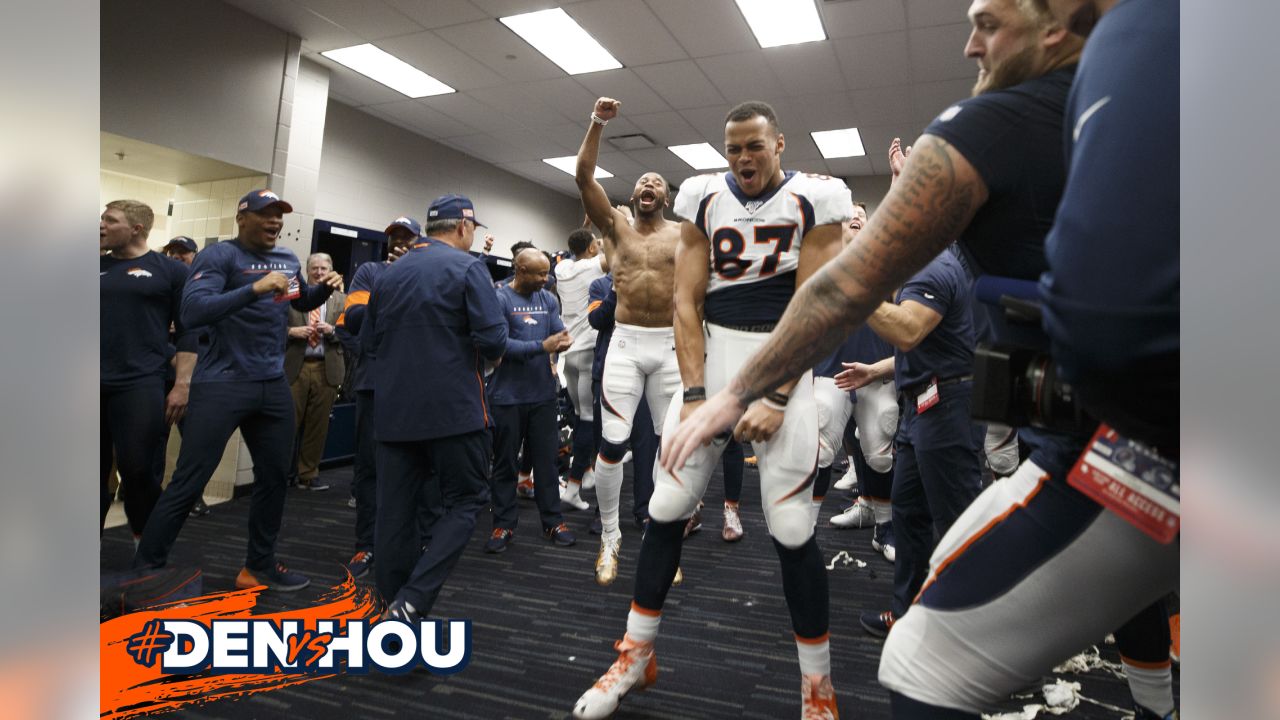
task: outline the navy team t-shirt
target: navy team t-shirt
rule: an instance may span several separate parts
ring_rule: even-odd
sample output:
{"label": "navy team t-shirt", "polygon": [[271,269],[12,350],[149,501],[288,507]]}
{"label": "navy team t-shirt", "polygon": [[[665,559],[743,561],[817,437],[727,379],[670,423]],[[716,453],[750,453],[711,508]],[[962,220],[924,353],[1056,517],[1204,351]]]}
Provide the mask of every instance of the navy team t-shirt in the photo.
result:
{"label": "navy team t-shirt", "polygon": [[180,313],[183,290],[189,271],[185,264],[154,251],[150,251],[138,258],[120,259],[107,255],[100,257],[100,382],[105,385],[126,386],[154,377],[165,378],[174,349],[169,343],[170,322],[174,323],[182,337]]}

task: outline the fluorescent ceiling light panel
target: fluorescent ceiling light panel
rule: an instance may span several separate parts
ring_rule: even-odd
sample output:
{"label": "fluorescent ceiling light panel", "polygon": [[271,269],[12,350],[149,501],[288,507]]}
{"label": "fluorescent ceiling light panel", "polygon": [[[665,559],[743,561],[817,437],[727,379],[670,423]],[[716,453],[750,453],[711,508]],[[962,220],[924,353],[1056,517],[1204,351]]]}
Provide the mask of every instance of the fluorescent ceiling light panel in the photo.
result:
{"label": "fluorescent ceiling light panel", "polygon": [[[577,156],[565,156],[563,157],[547,158],[542,161],[570,175],[576,175],[576,168]],[[594,172],[595,179],[602,179],[614,177],[615,176],[597,165]]]}
{"label": "fluorescent ceiling light panel", "polygon": [[766,48],[824,40],[826,36],[815,5],[814,0],[736,0],[738,6],[762,48]]}
{"label": "fluorescent ceiling light panel", "polygon": [[566,13],[560,7],[546,10],[500,18],[501,22],[570,75],[574,75],[622,67],[621,63],[617,60]]}
{"label": "fluorescent ceiling light panel", "polygon": [[668,150],[675,154],[694,169],[702,170],[707,169],[725,168],[729,166],[728,161],[713,147],[708,142],[694,144],[669,146]]}
{"label": "fluorescent ceiling light panel", "polygon": [[322,52],[322,55],[411,98],[417,98],[456,92],[454,89],[398,58],[369,43],[355,46]]}
{"label": "fluorescent ceiling light panel", "polygon": [[865,150],[857,127],[844,129],[810,132],[811,136],[818,147],[823,157],[827,159],[864,156]]}

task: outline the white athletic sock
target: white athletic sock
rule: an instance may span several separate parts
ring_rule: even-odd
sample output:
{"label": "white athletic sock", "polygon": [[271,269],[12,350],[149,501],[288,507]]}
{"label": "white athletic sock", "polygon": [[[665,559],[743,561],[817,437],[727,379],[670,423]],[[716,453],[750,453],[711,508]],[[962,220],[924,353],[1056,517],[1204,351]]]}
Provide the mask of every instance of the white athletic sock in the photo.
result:
{"label": "white athletic sock", "polygon": [[891,503],[883,500],[878,500],[863,496],[873,510],[876,524],[882,524],[892,520]]}
{"label": "white athletic sock", "polygon": [[1154,668],[1133,666],[1122,657],[1122,662],[1129,688],[1135,702],[1152,711],[1162,718],[1174,711],[1174,703],[1172,689],[1171,664]]}
{"label": "white athletic sock", "polygon": [[801,675],[830,675],[831,671],[829,639],[829,635],[823,635],[821,639],[817,641],[796,637],[796,645]]}
{"label": "white athletic sock", "polygon": [[619,512],[621,491],[623,482],[623,468],[621,463],[611,463],[602,456],[597,459],[595,468],[596,484],[595,492],[601,516],[603,534],[613,536],[619,532]]}
{"label": "white athletic sock", "polygon": [[814,498],[811,502],[811,508],[812,524],[816,527],[820,512],[823,502],[823,498]]}
{"label": "white athletic sock", "polygon": [[656,640],[661,618],[660,612],[651,611],[640,608],[633,602],[628,615],[626,635],[634,641],[652,643]]}

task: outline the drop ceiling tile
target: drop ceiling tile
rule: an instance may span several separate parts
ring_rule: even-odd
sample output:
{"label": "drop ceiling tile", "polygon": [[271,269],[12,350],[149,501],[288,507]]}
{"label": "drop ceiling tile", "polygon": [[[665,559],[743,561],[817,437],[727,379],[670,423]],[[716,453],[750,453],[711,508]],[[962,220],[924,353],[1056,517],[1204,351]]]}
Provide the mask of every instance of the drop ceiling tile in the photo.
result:
{"label": "drop ceiling tile", "polygon": [[909,33],[908,41],[910,49],[913,78],[914,82],[927,82],[963,78],[973,78],[976,74],[976,61],[965,57],[964,49],[970,35],[970,26],[966,23],[912,29]]}
{"label": "drop ceiling tile", "polygon": [[540,128],[537,130],[553,142],[572,149],[571,154],[575,154],[585,136],[587,123],[577,124],[570,123],[561,125]]}
{"label": "drop ceiling tile", "polygon": [[480,20],[488,17],[486,12],[467,0],[432,0],[428,2],[423,0],[385,0],[392,6],[422,27],[430,29]]}
{"label": "drop ceiling tile", "polygon": [[911,62],[906,32],[893,32],[833,40],[833,44],[847,85],[851,89],[887,86],[902,86],[911,83]]}
{"label": "drop ceiling tile", "polygon": [[967,15],[968,3],[954,0],[905,0],[906,14],[909,27],[914,28],[948,24],[963,21],[967,22]]}
{"label": "drop ceiling tile", "polygon": [[698,59],[697,63],[726,100],[725,110],[740,102],[765,97],[784,97],[790,94],[785,86],[774,74],[762,50],[750,51]]}
{"label": "drop ceiling tile", "polygon": [[557,141],[538,130],[528,129],[515,129],[493,134],[501,141],[515,150],[502,160],[540,160],[546,157],[553,157],[576,154],[578,147],[575,143],[572,147]]}
{"label": "drop ceiling tile", "polygon": [[[573,184],[573,178],[557,169],[539,160],[501,163],[499,167],[543,183],[559,182],[566,178]],[[577,196],[576,185],[574,195]]]}
{"label": "drop ceiling tile", "polygon": [[630,114],[640,114],[670,110],[670,106],[632,70],[624,68],[584,74],[575,77],[584,87],[600,96],[612,97],[623,102],[623,112]]}
{"label": "drop ceiling tile", "polygon": [[540,127],[561,125],[571,120],[565,114],[543,100],[540,95],[527,86],[518,84],[471,90],[468,94],[479,101],[504,113],[517,120],[526,127]]}
{"label": "drop ceiling tile", "polygon": [[794,96],[817,93],[841,92],[846,84],[842,80],[839,64],[830,42],[816,42],[767,49],[763,51],[765,59],[783,86],[785,96]]}
{"label": "drop ceiling tile", "polygon": [[886,87],[851,91],[851,95],[861,124],[866,125],[882,125],[907,124],[915,118],[916,112],[912,95],[901,87]]}
{"label": "drop ceiling tile", "polygon": [[905,30],[907,26],[902,0],[850,0],[843,2],[826,2],[818,4],[829,37],[838,38]]}
{"label": "drop ceiling tile", "polygon": [[684,174],[699,172],[693,169],[664,147],[632,151],[626,153],[634,163],[645,168],[645,172],[655,171],[661,173],[669,183],[675,182]]}
{"label": "drop ceiling tile", "polygon": [[627,68],[677,60],[688,57],[684,50],[659,19],[644,3],[636,0],[591,0],[566,7],[566,12]]}
{"label": "drop ceiling tile", "polygon": [[[833,93],[807,96],[796,98],[791,107],[795,108],[796,118],[804,132],[839,129],[859,126],[862,121],[854,100],[848,93]],[[791,125],[790,120],[784,131]],[[792,129],[788,135],[796,133]]]}
{"label": "drop ceiling tile", "polygon": [[501,75],[476,62],[472,57],[444,41],[434,32],[423,32],[377,41],[376,46],[458,90],[462,90],[499,85],[507,82]]}
{"label": "drop ceiling tile", "polygon": [[330,70],[330,92],[353,100],[355,105],[360,106],[408,100],[407,96],[319,55],[309,58]]}
{"label": "drop ceiling tile", "polygon": [[367,0],[355,3],[344,0],[306,0],[305,6],[312,12],[354,32],[369,41],[420,31],[424,28],[393,7],[380,0]]}
{"label": "drop ceiling tile", "polygon": [[569,6],[571,2],[551,0],[471,0],[472,3],[488,13],[490,17],[496,18],[553,8],[559,6]]}
{"label": "drop ceiling tile", "polygon": [[716,107],[689,109],[679,111],[682,116],[714,147],[722,150],[724,145],[725,118],[731,106],[727,104],[723,107]]}
{"label": "drop ceiling tile", "polygon": [[512,117],[479,101],[468,95],[460,93],[428,97],[420,100],[429,107],[473,128],[473,132],[490,132],[521,127],[520,123]]}
{"label": "drop ceiling tile", "polygon": [[658,145],[663,146],[681,144],[689,144],[703,141],[700,133],[682,116],[676,112],[664,112],[644,115],[629,116],[633,123],[644,133],[654,140]]}
{"label": "drop ceiling tile", "polygon": [[509,82],[522,82],[566,77],[563,71],[499,21],[492,19],[438,29],[435,33],[447,42],[502,76]]}
{"label": "drop ceiling tile", "polygon": [[701,107],[725,104],[725,99],[695,63],[689,60],[633,68],[635,73],[660,95],[673,108]]}
{"label": "drop ceiling tile", "polygon": [[870,161],[866,156],[860,157],[829,159],[825,161],[829,169],[829,174],[842,177],[870,175],[875,174]]}
{"label": "drop ceiling tile", "polygon": [[633,186],[635,181],[646,169],[620,151],[606,152],[603,148],[598,157],[597,166],[606,169],[623,180],[628,190]]}
{"label": "drop ceiling tile", "polygon": [[820,164],[823,159],[821,153],[807,132],[795,132],[787,133],[784,129],[785,144],[783,158],[784,169],[806,172],[825,172]]}
{"label": "drop ceiling tile", "polygon": [[691,57],[703,57],[738,52],[748,48],[760,48],[734,0],[700,0],[693,2],[686,0],[646,0],[648,5]]}
{"label": "drop ceiling tile", "polygon": [[253,16],[266,21],[276,27],[303,38],[305,47],[318,51],[333,49],[362,43],[364,40],[356,33],[295,3],[291,0],[228,0],[229,4],[233,5]]}
{"label": "drop ceiling tile", "polygon": [[889,125],[868,126],[859,130],[868,156],[874,167],[877,163],[884,164],[884,171],[888,173],[887,160],[888,149],[894,137],[901,138],[904,145],[913,144],[919,133],[911,132],[912,125],[904,124],[899,126]]}

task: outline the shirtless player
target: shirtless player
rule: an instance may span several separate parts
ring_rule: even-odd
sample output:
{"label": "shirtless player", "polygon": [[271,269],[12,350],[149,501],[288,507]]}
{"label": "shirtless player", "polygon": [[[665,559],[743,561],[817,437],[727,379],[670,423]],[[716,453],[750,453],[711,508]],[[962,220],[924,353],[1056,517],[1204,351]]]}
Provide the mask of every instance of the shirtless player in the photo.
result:
{"label": "shirtless player", "polygon": [[670,198],[667,183],[658,173],[644,173],[636,183],[631,199],[634,220],[612,206],[602,186],[593,177],[604,126],[619,113],[620,101],[602,97],[595,102],[590,125],[577,157],[576,180],[588,217],[603,233],[605,254],[613,275],[617,296],[616,323],[602,375],[602,441],[596,466],[596,490],[602,521],[601,546],[595,568],[597,584],[608,585],[616,579],[620,551],[619,506],[623,475],[622,462],[638,402],[643,393],[651,410],[655,433],[661,434],[661,425],[672,397],[681,385],[674,347],[673,312],[674,251],[679,237],[679,224],[663,217]]}

